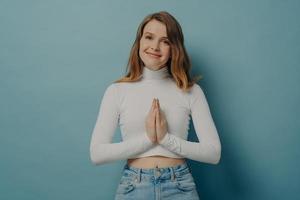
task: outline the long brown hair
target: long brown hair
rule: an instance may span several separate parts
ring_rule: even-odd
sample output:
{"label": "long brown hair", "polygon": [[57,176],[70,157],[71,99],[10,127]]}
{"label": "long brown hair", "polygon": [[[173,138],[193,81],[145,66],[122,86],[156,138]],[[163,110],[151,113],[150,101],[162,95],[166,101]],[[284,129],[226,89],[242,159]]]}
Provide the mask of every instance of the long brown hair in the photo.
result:
{"label": "long brown hair", "polygon": [[172,15],[165,11],[160,11],[162,12],[153,13],[146,16],[143,20],[139,26],[137,31],[135,40],[131,49],[131,50],[127,66],[127,75],[116,81],[114,83],[123,82],[134,82],[140,80],[143,69],[143,63],[139,56],[139,52],[140,40],[143,34],[143,30],[146,24],[150,21],[154,19],[166,25],[167,35],[170,41],[171,53],[170,59],[167,62],[168,71],[175,81],[177,86],[184,91],[189,91],[192,86],[196,82],[200,79],[203,79],[201,75],[196,77],[192,79],[189,73],[191,68],[191,64],[190,59],[186,51],[184,44],[184,38],[180,24],[178,22]]}

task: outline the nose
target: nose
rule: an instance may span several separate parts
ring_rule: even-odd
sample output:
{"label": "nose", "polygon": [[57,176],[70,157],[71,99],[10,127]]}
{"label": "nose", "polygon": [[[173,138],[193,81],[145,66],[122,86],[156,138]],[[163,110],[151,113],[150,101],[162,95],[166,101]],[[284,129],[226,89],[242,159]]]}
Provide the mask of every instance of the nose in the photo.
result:
{"label": "nose", "polygon": [[153,51],[158,51],[159,49],[159,42],[154,41],[152,45],[151,44],[151,49],[155,50]]}

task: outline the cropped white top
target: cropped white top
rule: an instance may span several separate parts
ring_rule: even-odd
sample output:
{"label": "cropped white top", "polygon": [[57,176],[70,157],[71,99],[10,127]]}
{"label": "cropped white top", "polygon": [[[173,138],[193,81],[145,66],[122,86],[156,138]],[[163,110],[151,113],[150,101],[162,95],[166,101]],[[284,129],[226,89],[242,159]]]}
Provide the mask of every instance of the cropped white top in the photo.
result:
{"label": "cropped white top", "polygon": [[[92,134],[90,146],[90,154],[91,160],[95,165],[131,158],[136,158],[157,155],[175,158],[186,158],[201,162],[216,164],[219,162],[221,155],[221,145],[218,133],[214,124],[206,98],[201,88],[198,84],[194,84],[189,92],[184,92],[176,86],[175,82],[168,72],[167,66],[155,71],[143,66],[142,80],[130,83],[125,82],[119,83],[113,83],[107,87],[102,99],[97,120]],[[158,98],[160,103],[160,108],[164,112],[168,126],[167,134],[159,144],[153,144],[147,136],[145,125],[145,119],[151,107],[153,98]],[[190,120],[191,117],[199,142],[195,142],[187,141]],[[122,142],[111,143],[117,127],[120,127],[122,138]]]}

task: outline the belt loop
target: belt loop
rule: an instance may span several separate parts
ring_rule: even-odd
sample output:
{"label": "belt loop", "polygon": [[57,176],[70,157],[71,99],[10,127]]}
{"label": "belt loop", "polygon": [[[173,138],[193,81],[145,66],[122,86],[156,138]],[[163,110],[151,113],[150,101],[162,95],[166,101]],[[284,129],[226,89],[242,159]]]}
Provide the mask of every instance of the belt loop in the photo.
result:
{"label": "belt loop", "polygon": [[142,181],[141,180],[141,170],[143,169],[139,168],[138,173],[138,182]]}
{"label": "belt loop", "polygon": [[170,166],[171,174],[171,180],[174,181],[175,179],[175,173],[173,168],[171,167]]}

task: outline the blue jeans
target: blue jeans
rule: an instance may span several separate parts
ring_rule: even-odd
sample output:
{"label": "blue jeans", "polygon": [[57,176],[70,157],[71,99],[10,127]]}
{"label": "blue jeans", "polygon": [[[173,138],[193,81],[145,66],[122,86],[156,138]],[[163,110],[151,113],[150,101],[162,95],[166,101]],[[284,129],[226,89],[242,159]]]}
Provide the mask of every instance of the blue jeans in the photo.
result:
{"label": "blue jeans", "polygon": [[170,167],[162,168],[153,168],[149,169],[143,168],[137,168],[130,166],[126,163],[123,169],[123,174],[119,183],[115,196],[115,200],[169,200],[199,200],[199,196],[196,189],[196,185],[193,178],[189,168],[186,163]]}

